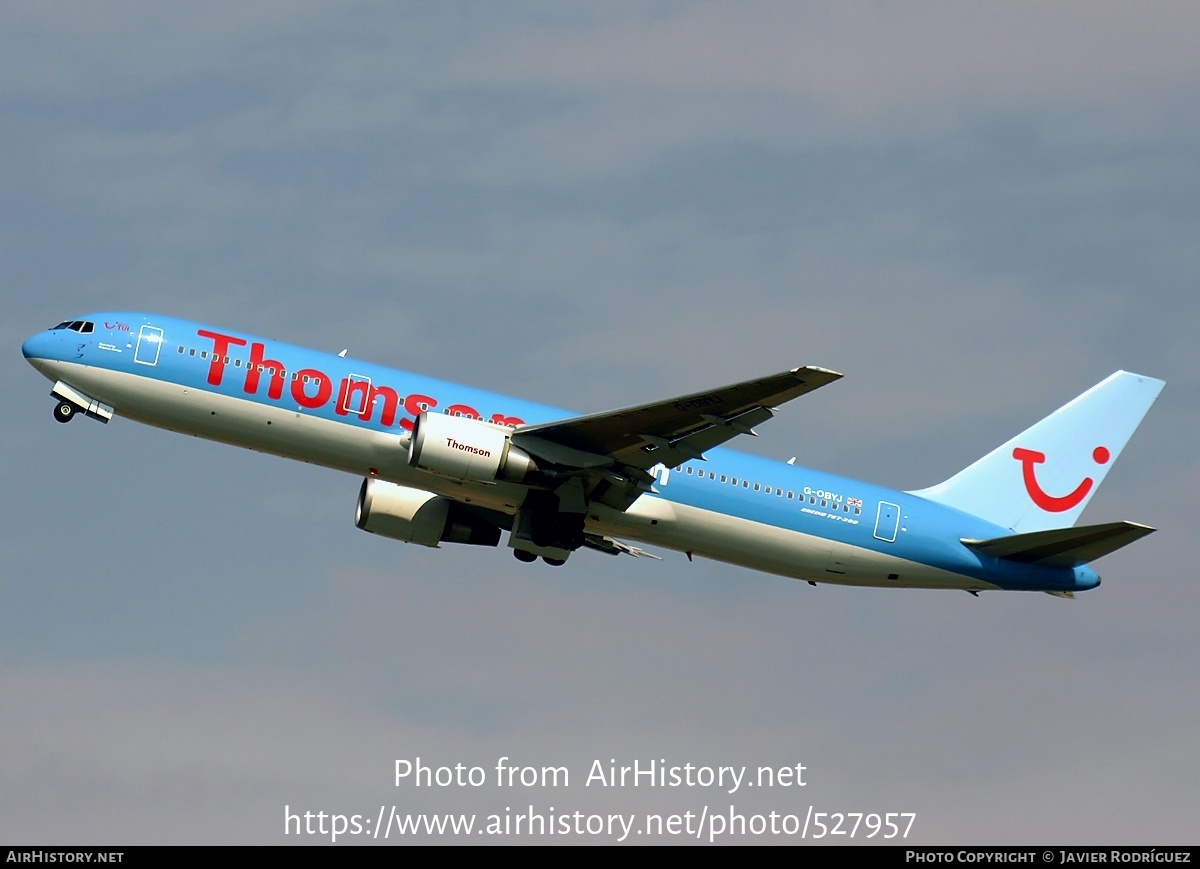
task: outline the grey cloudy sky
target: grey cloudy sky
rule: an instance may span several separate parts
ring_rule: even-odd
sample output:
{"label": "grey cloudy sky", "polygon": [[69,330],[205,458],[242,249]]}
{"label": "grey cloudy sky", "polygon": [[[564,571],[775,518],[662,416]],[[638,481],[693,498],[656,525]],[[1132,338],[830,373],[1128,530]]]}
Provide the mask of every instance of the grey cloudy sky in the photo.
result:
{"label": "grey cloudy sky", "polygon": [[[502,812],[507,807],[612,812],[916,811],[911,841],[926,843],[1196,843],[1200,772],[1195,566],[1200,240],[1200,7],[1183,3],[442,3],[6,4],[0,10],[0,258],[4,299],[0,479],[0,841],[284,843],[284,808],[375,816],[381,803],[408,811]],[[663,563],[579,553],[563,570],[520,565],[504,550],[405,547],[353,529],[354,478],[116,421],[55,426],[46,383],[19,358],[23,338],[64,318],[102,309],[160,310],[585,411],[603,410],[809,363],[844,371],[845,380],[787,407],[746,449],[908,489],[938,482],[1119,367],[1166,379],[1167,388],[1083,518],[1152,523],[1160,532],[1097,563],[1106,584],[1070,603],[1041,596],[820,588],[666,552]],[[804,790],[604,789],[582,785],[593,760],[807,766]],[[572,784],[560,789],[393,788],[393,760],[419,757],[431,763],[567,765]]]}

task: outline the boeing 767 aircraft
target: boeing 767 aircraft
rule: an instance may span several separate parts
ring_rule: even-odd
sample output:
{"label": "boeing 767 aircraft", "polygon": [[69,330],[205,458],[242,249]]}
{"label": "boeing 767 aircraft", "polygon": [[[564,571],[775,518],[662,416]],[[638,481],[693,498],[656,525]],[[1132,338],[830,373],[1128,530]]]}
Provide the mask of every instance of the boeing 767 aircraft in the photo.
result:
{"label": "boeing 767 aircraft", "polygon": [[559,566],[581,547],[611,554],[649,555],[631,540],[809,581],[884,587],[1037,590],[1065,597],[1100,584],[1088,563],[1153,531],[1130,521],[1076,527],[1077,519],[1164,385],[1160,380],[1120,370],[943,483],[907,493],[720,448],[770,419],[779,406],[840,378],[839,373],[811,366],[635,407],[582,416],[485,391],[188,321],[143,313],[101,313],[68,320],[25,341],[23,356],[52,383],[55,419],[65,423],[82,414],[107,423],[116,414],[152,425],[345,471],[362,477],[354,521],[364,531],[433,548],[444,542],[497,546],[504,530],[516,558]]}

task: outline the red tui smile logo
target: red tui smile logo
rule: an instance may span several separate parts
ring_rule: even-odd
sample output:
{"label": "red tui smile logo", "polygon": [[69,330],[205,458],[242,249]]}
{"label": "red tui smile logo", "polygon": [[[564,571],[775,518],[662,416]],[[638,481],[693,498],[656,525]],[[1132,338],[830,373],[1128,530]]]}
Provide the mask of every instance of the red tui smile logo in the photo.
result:
{"label": "red tui smile logo", "polygon": [[[1073,491],[1064,496],[1053,496],[1044,491],[1036,478],[1035,465],[1045,462],[1046,458],[1044,453],[1018,447],[1013,450],[1013,457],[1022,463],[1022,468],[1024,483],[1028,493],[1037,506],[1049,512],[1063,512],[1078,506],[1088,495],[1094,484],[1092,477],[1085,477]],[[1107,464],[1111,457],[1109,450],[1103,446],[1097,446],[1092,453],[1093,460],[1099,465]]]}

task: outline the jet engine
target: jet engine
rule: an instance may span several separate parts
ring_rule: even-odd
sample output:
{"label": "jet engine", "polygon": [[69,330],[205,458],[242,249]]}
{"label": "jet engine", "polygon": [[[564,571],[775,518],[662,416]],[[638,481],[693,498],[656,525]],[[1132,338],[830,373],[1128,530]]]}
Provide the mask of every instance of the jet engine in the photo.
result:
{"label": "jet engine", "polygon": [[361,488],[356,507],[355,523],[358,528],[382,536],[435,548],[442,542],[497,546],[500,538],[500,528],[472,513],[455,502],[435,494],[373,478],[365,478]]}
{"label": "jet engine", "polygon": [[426,412],[419,413],[415,422],[410,442],[408,461],[411,466],[462,481],[492,482],[496,481],[527,482],[539,469],[532,456],[511,443],[511,429],[470,418]]}

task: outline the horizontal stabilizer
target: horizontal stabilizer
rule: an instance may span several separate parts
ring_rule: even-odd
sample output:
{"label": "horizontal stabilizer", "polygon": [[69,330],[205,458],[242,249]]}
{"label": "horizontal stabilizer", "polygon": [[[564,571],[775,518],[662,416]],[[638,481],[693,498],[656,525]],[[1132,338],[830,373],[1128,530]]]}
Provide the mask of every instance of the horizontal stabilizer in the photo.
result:
{"label": "horizontal stabilizer", "polygon": [[1063,528],[1012,535],[984,540],[962,539],[963,544],[981,555],[1054,567],[1073,568],[1090,562],[1127,545],[1153,532],[1153,527],[1126,521],[1095,525]]}

